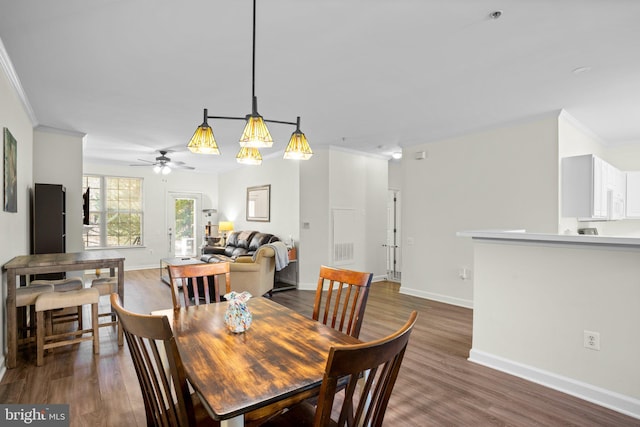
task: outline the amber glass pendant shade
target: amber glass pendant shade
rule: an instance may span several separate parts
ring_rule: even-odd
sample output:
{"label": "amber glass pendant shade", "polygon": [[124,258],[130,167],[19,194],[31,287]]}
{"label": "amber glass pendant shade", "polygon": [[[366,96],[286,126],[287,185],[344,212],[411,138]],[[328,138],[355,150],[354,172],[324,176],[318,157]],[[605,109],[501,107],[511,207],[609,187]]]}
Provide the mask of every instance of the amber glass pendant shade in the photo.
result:
{"label": "amber glass pendant shade", "polygon": [[187,147],[192,153],[207,154],[212,154],[219,155],[220,153],[211,128],[205,122],[196,129]]}
{"label": "amber glass pendant shade", "polygon": [[308,160],[313,154],[313,153],[304,134],[297,129],[291,136],[290,140],[284,154],[283,159]]}
{"label": "amber glass pendant shade", "polygon": [[242,147],[236,157],[238,163],[250,165],[260,165],[262,162],[262,157],[258,149],[254,147]]}
{"label": "amber glass pendant shade", "polygon": [[247,120],[245,128],[239,142],[242,147],[265,148],[271,148],[273,144],[273,141],[271,136],[262,117],[258,114],[252,114],[247,116]]}

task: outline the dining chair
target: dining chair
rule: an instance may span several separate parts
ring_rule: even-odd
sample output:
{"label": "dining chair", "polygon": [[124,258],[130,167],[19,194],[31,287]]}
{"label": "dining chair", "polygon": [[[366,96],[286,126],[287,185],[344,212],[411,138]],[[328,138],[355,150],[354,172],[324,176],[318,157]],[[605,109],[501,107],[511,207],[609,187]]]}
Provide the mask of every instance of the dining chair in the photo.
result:
{"label": "dining chair", "polygon": [[[210,263],[183,265],[172,265],[168,266],[174,308],[178,310],[181,306],[179,295],[179,288],[182,287],[183,298],[185,307],[190,306],[192,302],[189,294],[193,292],[193,305],[199,305],[202,297],[208,305],[210,302],[220,302],[224,294],[231,292],[230,271],[229,262],[220,262],[218,263]],[[218,275],[225,275],[225,289],[221,294],[218,280]]]}
{"label": "dining chair", "polygon": [[197,396],[190,393],[185,371],[167,316],[137,314],[124,309],[117,294],[113,293],[110,298],[111,304],[117,314],[127,342],[142,392],[148,426],[192,426],[219,425],[219,423],[211,418]]}
{"label": "dining chair", "polygon": [[[382,426],[383,421],[390,397],[398,375],[411,332],[417,318],[417,312],[413,311],[404,326],[394,333],[384,338],[365,343],[331,347],[328,357],[316,407],[305,401],[274,417],[263,424],[264,427],[290,427],[358,426],[362,425],[377,427]],[[344,397],[341,402],[335,399],[336,392],[345,377],[347,380]],[[332,412],[339,416],[336,422],[331,418]]]}
{"label": "dining chair", "polygon": [[316,293],[312,318],[324,324],[354,337],[359,337],[372,277],[372,273],[367,273],[329,267],[322,265],[320,271]]}

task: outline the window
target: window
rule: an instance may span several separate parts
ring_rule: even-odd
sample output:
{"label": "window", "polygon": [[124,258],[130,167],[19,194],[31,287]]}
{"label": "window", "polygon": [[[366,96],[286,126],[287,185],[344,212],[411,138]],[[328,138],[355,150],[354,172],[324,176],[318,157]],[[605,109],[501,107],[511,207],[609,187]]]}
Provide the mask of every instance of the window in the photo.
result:
{"label": "window", "polygon": [[90,175],[84,175],[83,180],[83,194],[89,189],[89,225],[85,225],[84,248],[117,247],[137,247],[142,246],[143,205],[142,200],[142,186],[143,180],[139,178],[117,177]]}

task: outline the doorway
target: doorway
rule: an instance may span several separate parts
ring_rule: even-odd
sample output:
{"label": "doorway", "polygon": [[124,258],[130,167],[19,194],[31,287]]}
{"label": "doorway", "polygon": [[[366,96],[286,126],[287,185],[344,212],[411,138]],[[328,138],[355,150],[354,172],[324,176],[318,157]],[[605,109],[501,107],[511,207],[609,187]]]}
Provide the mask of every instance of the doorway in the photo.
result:
{"label": "doorway", "polygon": [[169,192],[167,208],[167,215],[168,233],[167,233],[169,253],[169,257],[193,257],[197,256],[203,236],[200,215],[197,215],[200,211],[202,196],[201,194],[187,193],[179,193]]}
{"label": "doorway", "polygon": [[401,282],[401,249],[399,244],[401,240],[400,207],[400,190],[389,190],[387,204],[387,235],[385,247],[386,247],[386,254],[387,280],[397,282]]}

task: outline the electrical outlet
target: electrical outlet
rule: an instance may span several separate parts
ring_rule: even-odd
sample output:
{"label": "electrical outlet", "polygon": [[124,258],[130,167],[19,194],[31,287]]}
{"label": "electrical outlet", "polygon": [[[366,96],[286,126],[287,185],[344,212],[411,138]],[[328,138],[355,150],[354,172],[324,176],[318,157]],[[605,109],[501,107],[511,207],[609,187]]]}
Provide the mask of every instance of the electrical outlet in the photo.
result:
{"label": "electrical outlet", "polygon": [[589,349],[596,350],[600,351],[600,336],[598,332],[589,331],[585,330],[584,333],[584,347]]}

